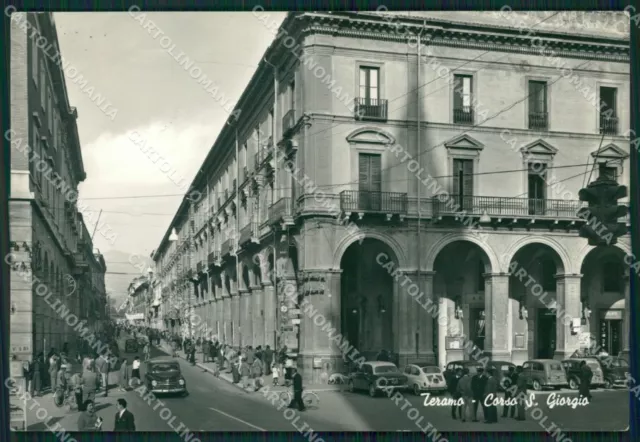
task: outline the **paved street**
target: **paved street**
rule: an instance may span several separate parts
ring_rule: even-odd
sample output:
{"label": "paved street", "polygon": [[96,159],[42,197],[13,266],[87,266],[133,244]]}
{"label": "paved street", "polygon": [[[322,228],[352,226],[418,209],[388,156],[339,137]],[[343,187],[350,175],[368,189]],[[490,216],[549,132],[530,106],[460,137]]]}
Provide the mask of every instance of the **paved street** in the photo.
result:
{"label": "paved street", "polygon": [[[604,391],[595,390],[592,404],[574,409],[564,406],[550,410],[545,401],[551,392],[536,393],[536,401],[541,412],[535,411],[532,418],[530,410],[526,421],[522,422],[511,419],[500,419],[498,424],[452,421],[449,406],[424,407],[424,398],[407,393],[404,398],[412,405],[397,404],[385,397],[371,398],[365,393],[319,391],[320,407],[300,414],[296,427],[301,428],[305,424],[317,431],[418,431],[429,422],[441,432],[454,431],[542,431],[539,421],[547,415],[546,426],[553,422],[564,431],[618,431],[627,428],[629,419],[627,390]],[[103,430],[113,430],[116,398],[125,397],[134,416],[138,431],[171,431],[185,427],[192,431],[297,431],[292,424],[293,414],[277,410],[262,393],[246,392],[225,380],[215,377],[201,368],[192,366],[181,358],[177,358],[187,383],[190,394],[186,397],[159,396],[165,406],[157,405],[156,401],[146,402],[137,391],[119,392],[113,389],[107,398],[97,397],[97,412],[104,420]],[[57,422],[68,431],[76,430],[78,412],[65,415],[64,410],[53,407],[51,415],[56,416],[50,425]],[[29,431],[47,430],[43,423],[30,412]],[[165,352],[153,347],[152,358],[168,357]],[[560,391],[559,396],[577,397],[576,392]],[[50,396],[38,400],[45,405],[51,402]],[[597,426],[589,427],[589,422],[602,422]],[[166,406],[171,414],[164,410],[162,419],[160,413]],[[135,354],[127,354],[130,363]],[[605,414],[610,417],[605,421],[600,418]],[[413,408],[419,411],[418,418],[415,411],[409,412]],[[503,412],[499,406],[499,416]]]}

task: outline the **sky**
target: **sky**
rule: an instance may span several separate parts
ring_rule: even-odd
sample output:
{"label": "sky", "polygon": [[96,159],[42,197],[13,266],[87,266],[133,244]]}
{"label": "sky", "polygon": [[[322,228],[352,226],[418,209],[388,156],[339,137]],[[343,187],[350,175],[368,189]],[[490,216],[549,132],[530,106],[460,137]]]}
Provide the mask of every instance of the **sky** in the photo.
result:
{"label": "sky", "polygon": [[[99,228],[93,243],[107,258],[108,271],[137,272],[125,259],[130,253],[147,257],[158,246],[178,207],[185,190],[178,187],[170,177],[148,158],[132,140],[134,131],[166,159],[176,171],[174,177],[184,177],[189,185],[229,115],[175,60],[161,45],[161,35],[155,38],[137,21],[127,13],[54,13],[62,57],[89,82],[84,88],[67,76],[66,81],[70,104],[78,109],[78,128],[87,178],[80,186],[80,199],[87,207],[85,219],[91,232],[101,210]],[[146,15],[176,46],[174,53],[184,52],[208,77],[218,84],[221,92],[235,105],[275,35],[251,13],[187,12],[153,12]],[[117,110],[115,118],[108,116],[90,99],[99,93],[104,99],[103,110]],[[269,19],[281,23],[286,13],[271,13]],[[117,236],[113,241],[102,235],[109,227]],[[93,94],[85,93],[88,86],[95,87]],[[122,275],[128,282],[136,275]],[[151,197],[159,195],[174,195],[167,197]]]}

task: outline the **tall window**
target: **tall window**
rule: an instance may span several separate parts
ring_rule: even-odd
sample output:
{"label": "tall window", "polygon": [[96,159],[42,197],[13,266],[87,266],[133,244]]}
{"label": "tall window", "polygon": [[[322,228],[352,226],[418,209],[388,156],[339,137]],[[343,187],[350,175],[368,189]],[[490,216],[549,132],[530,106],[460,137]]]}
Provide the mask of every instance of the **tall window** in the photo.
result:
{"label": "tall window", "polygon": [[541,130],[542,129],[547,129],[548,125],[547,100],[547,83],[542,81],[529,81],[529,129]]}
{"label": "tall window", "polygon": [[547,169],[546,164],[540,163],[529,163],[528,168],[528,188],[529,210],[529,215],[540,215],[545,213],[546,205],[546,175]]}
{"label": "tall window", "polygon": [[367,102],[374,101],[379,99],[379,68],[369,67],[360,67],[360,75],[359,88],[360,98],[364,98]]}
{"label": "tall window", "polygon": [[609,166],[605,163],[601,163],[600,165],[599,163],[599,176],[602,177],[612,180],[617,181],[618,178],[617,173],[617,168],[615,167]]}
{"label": "tall window", "polygon": [[617,89],[610,87],[600,87],[600,98],[606,105],[601,108],[600,113],[600,133],[610,135],[614,135],[618,133],[617,104]]}
{"label": "tall window", "polygon": [[361,153],[359,156],[359,188],[358,205],[360,209],[377,211],[381,210],[381,155],[377,154],[367,154]]}
{"label": "tall window", "polygon": [[473,95],[472,80],[472,76],[466,75],[454,75],[454,123],[470,124],[473,123],[473,118],[472,99]]}
{"label": "tall window", "polygon": [[38,86],[39,62],[39,52],[38,48],[35,43],[36,39],[31,39],[31,66],[32,78],[37,88]]}
{"label": "tall window", "polygon": [[474,165],[472,159],[453,159],[453,196],[457,204],[458,204],[463,208],[468,208],[472,207],[473,201],[472,201],[474,192],[473,185]]}

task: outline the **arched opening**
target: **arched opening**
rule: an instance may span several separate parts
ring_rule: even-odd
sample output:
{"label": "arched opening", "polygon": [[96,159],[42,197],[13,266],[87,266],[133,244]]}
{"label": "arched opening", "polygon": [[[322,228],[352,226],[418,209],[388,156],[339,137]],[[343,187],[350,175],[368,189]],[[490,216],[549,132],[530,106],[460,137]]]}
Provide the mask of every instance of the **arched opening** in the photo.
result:
{"label": "arched opening", "polygon": [[398,264],[397,258],[389,246],[377,239],[366,238],[362,243],[355,242],[348,247],[341,259],[340,267],[342,271],[341,284],[341,328],[343,336],[347,337],[349,343],[359,350],[360,354],[369,359],[373,359],[378,352],[383,349],[395,352],[394,343],[394,323],[393,318],[394,282],[390,272],[383,268],[377,259],[382,254],[386,255],[382,262],[393,262],[396,269]]}
{"label": "arched opening", "polygon": [[513,305],[512,312],[513,336],[512,359],[514,363],[523,362],[528,359],[553,359],[558,345],[557,339],[558,313],[563,307],[556,302],[558,298],[557,280],[556,275],[563,274],[565,270],[561,259],[558,253],[548,245],[537,243],[532,243],[524,246],[515,253],[510,262],[509,298]]}
{"label": "arched opening", "polygon": [[[441,366],[453,360],[468,359],[472,353],[485,350],[486,328],[485,296],[486,274],[492,273],[491,262],[486,252],[477,244],[464,240],[450,242],[439,252],[434,261],[434,297],[439,300],[440,306],[438,312],[439,318],[434,319],[433,342],[434,352],[438,357],[438,362]],[[472,342],[476,349],[472,352],[463,350],[465,346],[470,346]]]}
{"label": "arched opening", "polygon": [[616,356],[624,349],[628,347],[628,326],[629,316],[624,313],[630,306],[626,306],[625,292],[628,288],[629,279],[625,277],[625,255],[622,250],[614,246],[593,248],[586,256],[581,267],[582,281],[581,288],[582,314],[584,326],[591,339],[581,341],[582,346],[589,348],[593,351],[605,350],[609,355]]}

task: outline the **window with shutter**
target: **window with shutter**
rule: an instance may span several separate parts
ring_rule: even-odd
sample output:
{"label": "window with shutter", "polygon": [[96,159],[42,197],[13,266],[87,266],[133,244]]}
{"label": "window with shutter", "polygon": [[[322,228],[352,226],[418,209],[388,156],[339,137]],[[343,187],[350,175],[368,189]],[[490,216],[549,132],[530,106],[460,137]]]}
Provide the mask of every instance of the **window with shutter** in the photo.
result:
{"label": "window with shutter", "polygon": [[602,177],[612,180],[617,181],[617,169],[618,168],[609,166],[608,167],[606,163],[599,165],[599,176]]}
{"label": "window with shutter", "polygon": [[539,81],[529,81],[529,94],[528,98],[529,104],[529,129],[548,129],[547,102],[547,83]]}
{"label": "window with shutter", "polygon": [[546,209],[546,182],[545,178],[547,169],[545,164],[537,163],[529,163],[528,168],[528,188],[529,210],[529,215],[541,215],[545,213]]}
{"label": "window with shutter", "polygon": [[454,123],[467,123],[465,124],[473,123],[472,96],[473,92],[472,87],[472,76],[466,75],[454,75]]}
{"label": "window with shutter", "polygon": [[453,191],[452,195],[457,205],[464,209],[472,208],[474,191],[473,188],[473,178],[474,174],[473,165],[473,160],[469,159],[454,159],[453,166],[454,171],[453,184]]}
{"label": "window with shutter", "polygon": [[375,154],[359,154],[359,196],[358,207],[364,210],[381,211],[381,155]]}

